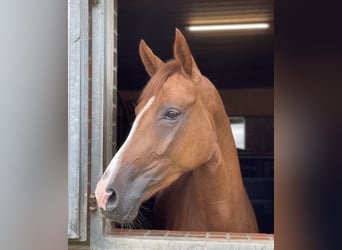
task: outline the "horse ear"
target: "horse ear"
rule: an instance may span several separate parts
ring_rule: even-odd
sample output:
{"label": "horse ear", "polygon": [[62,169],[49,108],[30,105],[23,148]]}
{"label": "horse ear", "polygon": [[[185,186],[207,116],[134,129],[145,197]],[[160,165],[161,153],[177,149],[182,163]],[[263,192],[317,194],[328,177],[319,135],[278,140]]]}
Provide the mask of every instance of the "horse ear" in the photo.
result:
{"label": "horse ear", "polygon": [[164,62],[156,56],[154,54],[152,51],[143,40],[141,40],[139,46],[139,53],[142,61],[146,70],[150,77],[152,77],[161,66],[164,65]]}
{"label": "horse ear", "polygon": [[174,56],[176,60],[176,61],[180,62],[185,72],[189,75],[193,75],[193,70],[195,70],[199,71],[195,62],[192,56],[191,52],[184,36],[179,30],[180,29],[176,28],[176,33],[174,45]]}

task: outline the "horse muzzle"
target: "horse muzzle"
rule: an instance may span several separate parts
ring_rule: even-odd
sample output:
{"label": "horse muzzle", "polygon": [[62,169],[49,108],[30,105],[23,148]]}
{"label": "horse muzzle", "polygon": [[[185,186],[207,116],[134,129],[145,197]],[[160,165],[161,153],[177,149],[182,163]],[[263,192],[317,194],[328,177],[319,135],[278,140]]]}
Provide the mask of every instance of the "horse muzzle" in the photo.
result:
{"label": "horse muzzle", "polygon": [[[101,208],[102,214],[105,217],[113,221],[121,223],[126,223],[134,220],[138,213],[141,203],[151,196],[155,192],[152,192],[154,186],[158,185],[163,179],[166,172],[164,168],[157,165],[149,165],[149,168],[141,168],[131,165],[120,165],[122,166],[116,165],[118,170],[114,171],[109,168],[104,174],[97,184],[95,192],[95,196],[99,207]],[[141,169],[145,169],[145,171],[141,171]]]}
{"label": "horse muzzle", "polygon": [[131,198],[121,199],[120,195],[114,189],[108,189],[103,192],[104,193],[98,192],[95,193],[96,199],[98,200],[98,204],[101,210],[101,214],[106,218],[112,221],[120,223],[127,223],[133,221],[136,217],[138,213],[139,209],[141,203],[139,198]]}
{"label": "horse muzzle", "polygon": [[108,178],[101,178],[96,187],[95,194],[96,199],[98,205],[101,210],[101,214],[105,217],[113,221],[120,223],[126,223],[130,222],[135,219],[138,213],[141,202],[141,194],[137,190],[139,189],[134,189],[134,185],[128,185],[124,178],[115,178],[115,181]]}

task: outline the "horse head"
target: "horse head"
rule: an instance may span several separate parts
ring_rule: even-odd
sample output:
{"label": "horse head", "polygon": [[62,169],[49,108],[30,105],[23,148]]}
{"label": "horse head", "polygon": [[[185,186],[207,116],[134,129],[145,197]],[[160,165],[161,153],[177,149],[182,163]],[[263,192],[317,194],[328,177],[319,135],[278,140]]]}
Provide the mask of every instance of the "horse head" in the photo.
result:
{"label": "horse head", "polygon": [[216,159],[217,139],[212,113],[218,98],[214,93],[214,88],[210,83],[208,79],[202,76],[194,60],[187,43],[181,32],[177,28],[174,45],[174,59],[164,62],[156,56],[142,39],[140,43],[139,53],[146,70],[151,78],[145,87],[140,97],[135,111],[136,117],[126,141],[115,155],[97,185],[95,193],[98,204],[105,216],[114,221],[121,223],[126,223],[134,220],[137,215],[140,205],[159,191],[170,185],[183,174]]}

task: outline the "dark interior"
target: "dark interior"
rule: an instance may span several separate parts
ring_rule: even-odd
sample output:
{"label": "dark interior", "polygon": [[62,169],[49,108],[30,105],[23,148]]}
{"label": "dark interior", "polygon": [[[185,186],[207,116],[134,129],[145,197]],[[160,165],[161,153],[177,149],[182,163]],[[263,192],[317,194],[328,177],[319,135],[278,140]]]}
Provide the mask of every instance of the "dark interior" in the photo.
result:
{"label": "dark interior", "polygon": [[[273,87],[273,0],[215,0],[211,1],[197,0],[181,0],[169,1],[147,0],[143,1],[135,0],[118,0],[118,63],[119,67],[118,80],[120,89],[141,89],[148,78],[138,56],[138,46],[140,39],[144,39],[147,43],[161,59],[166,60],[172,57],[172,46],[174,41],[175,27],[179,28],[185,36],[195,59],[202,72],[219,88]],[[268,22],[271,26],[268,30],[242,31],[228,31],[195,33],[189,31],[185,28],[190,24],[231,23],[254,23],[256,22]]]}
{"label": "dark interior", "polygon": [[[148,80],[148,76],[139,58],[138,47],[140,39],[144,40],[161,59],[166,60],[172,58],[172,50],[176,26],[184,34],[201,73],[210,79],[219,91],[233,93],[237,90],[242,95],[233,100],[227,95],[222,95],[223,101],[229,103],[228,116],[243,116],[246,120],[246,150],[238,150],[242,174],[246,188],[253,205],[258,221],[260,232],[274,233],[274,139],[273,90],[273,0],[234,0],[230,1],[218,0],[209,1],[199,0],[184,0],[166,1],[148,0],[144,1],[124,0],[118,0],[118,115],[117,146],[121,145],[128,134],[131,125],[134,118],[134,105],[139,93]],[[250,23],[265,22],[270,24],[270,28],[263,30],[205,32],[201,33],[189,32],[186,27],[193,24]],[[152,199],[146,206],[153,206]],[[266,99],[261,93],[267,93]],[[253,95],[261,95],[254,99]],[[147,219],[150,214],[146,213]]]}

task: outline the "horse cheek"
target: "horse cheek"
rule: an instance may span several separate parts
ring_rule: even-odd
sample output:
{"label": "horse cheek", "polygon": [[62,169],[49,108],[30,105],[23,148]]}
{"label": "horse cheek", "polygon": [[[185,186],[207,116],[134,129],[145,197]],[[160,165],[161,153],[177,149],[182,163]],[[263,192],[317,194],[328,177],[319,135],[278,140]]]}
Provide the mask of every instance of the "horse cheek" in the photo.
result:
{"label": "horse cheek", "polygon": [[191,130],[187,131],[183,134],[182,142],[176,149],[175,155],[177,155],[176,162],[178,162],[180,167],[186,171],[192,170],[198,166],[206,163],[210,157],[212,153],[213,141],[213,136],[212,136],[209,128],[206,123],[201,122],[194,120],[193,125]]}

